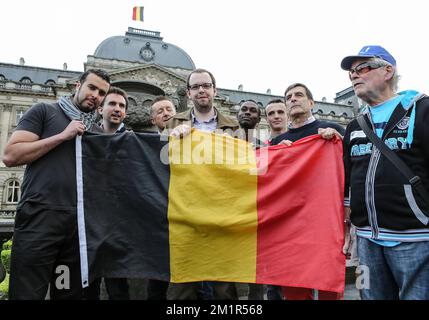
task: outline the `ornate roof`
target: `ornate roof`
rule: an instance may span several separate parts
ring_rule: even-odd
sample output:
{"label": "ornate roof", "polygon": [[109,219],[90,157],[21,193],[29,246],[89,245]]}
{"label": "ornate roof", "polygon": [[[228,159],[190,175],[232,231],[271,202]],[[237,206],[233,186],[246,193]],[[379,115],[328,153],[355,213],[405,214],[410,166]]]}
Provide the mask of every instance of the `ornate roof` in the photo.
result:
{"label": "ornate roof", "polygon": [[33,84],[34,83],[43,84],[52,79],[55,83],[59,83],[59,78],[66,78],[70,79],[78,77],[82,72],[63,70],[21,65],[18,65],[6,63],[0,63],[0,75],[4,76],[5,80],[9,80],[13,81],[18,82],[23,78],[29,78]]}
{"label": "ornate roof", "polygon": [[95,57],[145,63],[157,64],[162,66],[192,70],[196,68],[190,56],[184,50],[177,46],[169,43],[164,42],[159,32],[152,31],[133,28],[130,27],[124,36],[114,36],[106,39],[96,48],[94,55]]}

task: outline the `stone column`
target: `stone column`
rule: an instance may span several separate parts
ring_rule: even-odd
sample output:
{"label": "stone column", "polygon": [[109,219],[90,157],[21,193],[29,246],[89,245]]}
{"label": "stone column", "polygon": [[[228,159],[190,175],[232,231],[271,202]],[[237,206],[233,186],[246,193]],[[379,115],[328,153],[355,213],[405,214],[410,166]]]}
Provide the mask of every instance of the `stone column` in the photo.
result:
{"label": "stone column", "polygon": [[[1,120],[0,127],[1,125],[0,140],[0,150],[2,156],[4,152],[4,149],[8,140],[9,127],[11,122],[12,111],[13,105],[11,104],[3,104],[2,108],[1,109]],[[4,166],[3,162],[1,162],[1,165]]]}

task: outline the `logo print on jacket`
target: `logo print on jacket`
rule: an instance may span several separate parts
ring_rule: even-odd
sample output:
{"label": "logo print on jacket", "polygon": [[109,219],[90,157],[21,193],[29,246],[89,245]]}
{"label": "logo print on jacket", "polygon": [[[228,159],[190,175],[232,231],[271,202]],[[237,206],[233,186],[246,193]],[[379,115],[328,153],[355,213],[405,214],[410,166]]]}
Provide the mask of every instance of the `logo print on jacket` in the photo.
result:
{"label": "logo print on jacket", "polygon": [[397,126],[398,129],[403,130],[407,129],[409,126],[410,121],[410,117],[406,117],[400,121]]}

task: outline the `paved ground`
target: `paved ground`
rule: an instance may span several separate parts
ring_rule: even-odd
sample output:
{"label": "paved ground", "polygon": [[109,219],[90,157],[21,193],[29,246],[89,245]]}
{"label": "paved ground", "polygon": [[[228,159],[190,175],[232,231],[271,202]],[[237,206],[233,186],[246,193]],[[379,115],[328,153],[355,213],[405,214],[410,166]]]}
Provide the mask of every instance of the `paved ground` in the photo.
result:
{"label": "paved ground", "polygon": [[359,292],[358,291],[354,283],[350,283],[352,284],[346,284],[346,286],[344,294],[344,300],[360,300]]}

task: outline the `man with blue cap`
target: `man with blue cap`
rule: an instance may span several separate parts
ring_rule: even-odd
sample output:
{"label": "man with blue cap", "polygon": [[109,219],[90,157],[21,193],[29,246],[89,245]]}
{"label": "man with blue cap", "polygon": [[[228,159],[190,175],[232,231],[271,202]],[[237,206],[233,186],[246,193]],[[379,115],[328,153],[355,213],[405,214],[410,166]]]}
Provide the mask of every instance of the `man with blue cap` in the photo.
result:
{"label": "man with blue cap", "polygon": [[[346,174],[346,208],[346,231],[350,226],[350,220],[356,228],[359,262],[366,274],[361,274],[369,281],[363,281],[364,285],[360,290],[362,299],[392,300],[402,299],[429,300],[429,200],[426,195],[429,188],[429,97],[414,91],[397,92],[398,78],[396,61],[390,53],[381,46],[370,45],[363,47],[357,55],[347,56],[341,61],[341,68],[348,72],[355,94],[369,107],[362,114],[363,126],[355,119],[348,125],[344,138],[344,158]],[[414,176],[410,181],[391,161],[392,156],[387,157],[372,143],[378,138],[404,162]],[[370,140],[363,129],[365,122],[376,136]],[[344,253],[348,248],[349,234],[346,234]]]}

